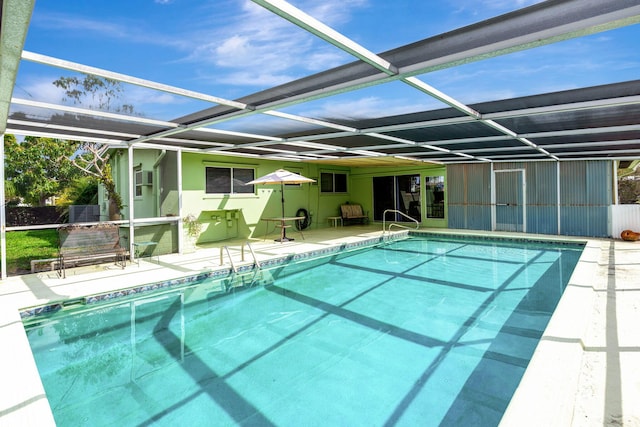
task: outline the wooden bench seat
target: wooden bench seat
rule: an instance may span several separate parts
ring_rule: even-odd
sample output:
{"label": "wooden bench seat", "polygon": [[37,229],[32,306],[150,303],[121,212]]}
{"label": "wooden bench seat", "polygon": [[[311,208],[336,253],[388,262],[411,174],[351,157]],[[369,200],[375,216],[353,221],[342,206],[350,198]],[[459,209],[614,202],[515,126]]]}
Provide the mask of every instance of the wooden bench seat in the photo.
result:
{"label": "wooden bench seat", "polygon": [[66,225],[58,228],[59,246],[59,250],[57,264],[57,272],[60,277],[66,278],[65,266],[70,265],[78,266],[81,263],[92,263],[98,261],[109,260],[113,260],[115,264],[123,268],[125,267],[127,251],[120,246],[120,239],[119,226],[116,224],[99,224],[95,225]]}
{"label": "wooden bench seat", "polygon": [[368,215],[362,211],[362,205],[356,204],[344,204],[340,206],[342,220],[345,225],[350,223],[357,222],[361,224],[367,224],[369,221]]}

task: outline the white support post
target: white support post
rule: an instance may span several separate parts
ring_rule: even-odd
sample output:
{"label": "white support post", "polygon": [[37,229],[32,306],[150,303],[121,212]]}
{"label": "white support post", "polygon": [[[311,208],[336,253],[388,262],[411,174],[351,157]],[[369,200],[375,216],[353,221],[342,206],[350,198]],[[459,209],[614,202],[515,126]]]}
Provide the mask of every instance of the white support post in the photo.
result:
{"label": "white support post", "polygon": [[614,160],[613,162],[612,160],[612,164],[613,172],[612,170],[613,190],[613,205],[618,205],[619,203],[619,187],[617,170],[618,170],[619,161]]}
{"label": "white support post", "polygon": [[134,183],[132,179],[133,171],[133,158],[134,150],[132,145],[128,146],[127,167],[128,198],[128,208],[129,230],[129,252],[130,260],[132,263],[135,259],[134,243],[135,239],[134,230],[134,193]]}
{"label": "white support post", "polygon": [[490,179],[490,193],[491,201],[490,199],[491,207],[490,213],[491,217],[491,231],[496,231],[496,200],[495,177],[495,171],[494,164],[495,163],[491,162]]}
{"label": "white support post", "polygon": [[560,189],[561,191],[560,178],[560,162],[556,162],[556,167],[557,181],[556,192],[557,198],[556,196],[557,202],[557,234],[560,235],[561,233],[561,205],[560,207],[561,200]]}
{"label": "white support post", "polygon": [[5,180],[5,171],[4,160],[5,156],[4,149],[4,134],[0,134],[1,141],[0,142],[0,165],[0,177],[2,177],[2,185],[0,185],[0,249],[1,253],[0,258],[0,263],[1,273],[0,278],[3,280],[7,278],[7,265],[6,242],[6,211],[5,188],[4,184]]}
{"label": "white support post", "polygon": [[179,219],[177,223],[178,231],[177,229],[178,241],[178,253],[181,254],[183,253],[184,245],[184,238],[182,230],[183,228],[183,219],[184,215],[183,208],[183,202],[182,179],[182,150],[178,150],[176,158],[177,163],[176,167],[177,173],[178,199],[178,217]]}
{"label": "white support post", "polygon": [[522,178],[522,200],[523,218],[522,216],[523,224],[523,228],[522,232],[527,234],[527,185],[526,178],[527,172],[526,168],[521,170]]}

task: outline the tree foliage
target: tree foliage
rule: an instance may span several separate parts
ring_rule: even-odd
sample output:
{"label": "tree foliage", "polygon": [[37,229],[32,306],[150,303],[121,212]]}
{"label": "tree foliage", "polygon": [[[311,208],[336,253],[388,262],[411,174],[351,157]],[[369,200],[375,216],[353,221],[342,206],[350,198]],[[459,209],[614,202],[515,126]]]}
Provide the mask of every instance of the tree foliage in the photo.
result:
{"label": "tree foliage", "polygon": [[133,106],[129,104],[122,104],[114,105],[114,102],[121,97],[123,90],[120,82],[116,80],[86,74],[81,78],[75,76],[67,77],[61,77],[53,82],[55,86],[64,90],[66,94],[62,101],[72,101],[74,104],[83,105],[100,110],[131,114],[135,111]]}
{"label": "tree foliage", "polygon": [[70,158],[77,149],[77,142],[48,138],[27,136],[22,142],[18,142],[12,135],[6,135],[5,140],[5,179],[11,183],[16,196],[22,197],[28,203],[43,206],[47,198],[58,194],[72,181],[81,174],[70,162],[59,162],[60,158]]}
{"label": "tree foliage", "polygon": [[[5,135],[5,151],[6,175],[5,189],[8,199],[21,197],[29,204],[43,205],[48,197],[62,194],[64,189],[72,184],[83,173],[96,178],[105,186],[109,197],[121,210],[122,204],[120,196],[116,193],[109,163],[108,145],[96,143],[81,143],[57,139],[27,136],[21,143],[12,135]],[[85,74],[80,76],[61,77],[53,82],[55,86],[64,90],[63,101],[69,101],[87,108],[132,114],[134,109],[132,105],[118,103],[124,91],[119,81]]]}
{"label": "tree foliage", "polygon": [[[81,104],[101,110],[121,113],[134,114],[134,107],[129,104],[115,104],[122,97],[123,89],[119,81],[92,75],[84,74],[83,77],[61,77],[53,82],[55,86],[64,90],[65,94],[64,102],[70,100],[77,104]],[[96,178],[104,185],[109,199],[116,207],[119,212],[123,206],[121,197],[116,191],[109,161],[108,145],[92,142],[80,143],[78,150],[80,155],[71,159],[71,164],[88,175]]]}
{"label": "tree foliage", "polygon": [[70,205],[94,205],[98,204],[98,180],[91,176],[81,176],[73,181],[68,187],[64,189],[58,200],[58,205],[66,207]]}
{"label": "tree foliage", "polygon": [[632,174],[619,179],[618,184],[618,195],[620,204],[636,204],[640,203],[640,171],[639,171]]}

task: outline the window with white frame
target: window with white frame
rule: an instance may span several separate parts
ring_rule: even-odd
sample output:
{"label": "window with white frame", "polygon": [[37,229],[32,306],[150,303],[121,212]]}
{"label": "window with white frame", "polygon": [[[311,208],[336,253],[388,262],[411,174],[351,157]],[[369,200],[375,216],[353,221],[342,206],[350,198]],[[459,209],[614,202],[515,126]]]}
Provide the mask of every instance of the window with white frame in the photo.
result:
{"label": "window with white frame", "polygon": [[320,189],[322,193],[347,193],[347,173],[322,172],[320,175]]}
{"label": "window with white frame", "polygon": [[142,197],[142,190],[143,186],[142,179],[142,171],[140,167],[134,169],[134,187],[135,187],[134,191],[135,197]]}
{"label": "window with white frame", "polygon": [[254,185],[246,185],[246,183],[253,180],[255,175],[255,170],[250,168],[228,167],[206,167],[205,177],[206,176],[205,192],[208,194],[250,194],[254,193]]}
{"label": "window with white frame", "polygon": [[134,191],[135,197],[142,197],[143,193],[143,186],[153,186],[153,171],[143,170],[142,171],[141,167],[135,167],[134,170]]}

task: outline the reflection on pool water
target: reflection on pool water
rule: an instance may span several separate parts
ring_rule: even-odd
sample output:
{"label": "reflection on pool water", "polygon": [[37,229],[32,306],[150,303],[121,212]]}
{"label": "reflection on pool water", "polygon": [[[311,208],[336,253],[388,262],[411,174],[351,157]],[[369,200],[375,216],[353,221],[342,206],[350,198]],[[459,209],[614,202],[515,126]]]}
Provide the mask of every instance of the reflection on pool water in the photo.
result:
{"label": "reflection on pool water", "polygon": [[580,256],[583,246],[499,241],[413,238],[219,280],[209,280],[179,289],[76,308],[27,320],[25,327],[58,426],[101,425],[345,425],[452,425],[497,426]]}

